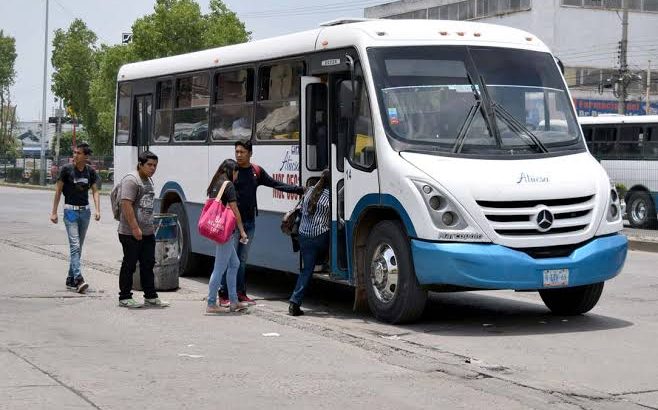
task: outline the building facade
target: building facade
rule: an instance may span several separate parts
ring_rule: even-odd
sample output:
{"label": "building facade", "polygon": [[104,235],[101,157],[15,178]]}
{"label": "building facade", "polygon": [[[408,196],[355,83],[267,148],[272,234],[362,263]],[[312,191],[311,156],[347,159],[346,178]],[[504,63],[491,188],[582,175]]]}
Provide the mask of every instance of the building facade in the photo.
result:
{"label": "building facade", "polygon": [[629,14],[627,63],[632,79],[628,88],[626,110],[628,114],[640,115],[646,113],[646,99],[647,81],[650,71],[650,112],[658,115],[658,0],[431,0],[401,0],[394,2],[366,8],[363,15],[367,18],[461,20],[477,21],[508,26],[528,31],[542,40],[565,65],[565,77],[572,93],[579,115],[596,115],[600,113],[617,113],[618,102],[614,82],[619,77],[620,67],[619,58],[622,33],[622,1],[628,1]]}

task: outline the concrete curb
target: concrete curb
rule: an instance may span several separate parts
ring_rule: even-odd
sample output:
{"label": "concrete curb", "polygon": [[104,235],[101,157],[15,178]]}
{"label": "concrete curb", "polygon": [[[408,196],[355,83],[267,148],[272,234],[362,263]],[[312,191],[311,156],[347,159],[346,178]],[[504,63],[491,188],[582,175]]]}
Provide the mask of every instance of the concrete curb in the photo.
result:
{"label": "concrete curb", "polygon": [[[44,186],[38,185],[24,184],[12,183],[0,182],[0,186],[26,189],[33,190],[54,191],[54,185],[48,185]],[[100,194],[103,195],[109,195],[112,190],[101,189]]]}
{"label": "concrete curb", "polygon": [[658,252],[658,241],[646,240],[639,238],[634,238],[628,237],[628,246],[629,250],[637,251],[652,252]]}

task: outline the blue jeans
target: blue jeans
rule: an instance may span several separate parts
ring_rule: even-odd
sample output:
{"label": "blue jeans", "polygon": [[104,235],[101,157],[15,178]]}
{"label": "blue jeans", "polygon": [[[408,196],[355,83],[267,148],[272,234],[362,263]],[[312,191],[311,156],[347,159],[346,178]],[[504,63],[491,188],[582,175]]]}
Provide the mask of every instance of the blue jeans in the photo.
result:
{"label": "blue jeans", "polygon": [[326,252],[329,246],[330,238],[330,230],[316,237],[309,237],[302,235],[299,236],[299,241],[300,249],[303,265],[302,269],[298,277],[295,288],[289,301],[301,306],[305,291],[311,279],[316,262],[319,256]]}
{"label": "blue jeans", "polygon": [[230,302],[234,304],[238,302],[238,299],[236,286],[237,274],[240,264],[235,247],[236,238],[234,237],[225,243],[216,245],[214,268],[211,275],[209,283],[209,291],[207,301],[208,305],[212,306],[216,305],[216,301],[221,281],[228,284],[228,286],[225,285],[223,289],[227,290]]}
{"label": "blue jeans", "polygon": [[[239,268],[237,272],[237,281],[236,288],[238,293],[246,294],[246,266],[249,250],[253,242],[255,230],[255,220],[250,221],[243,221],[243,226],[249,239],[248,243],[246,245],[241,243],[237,239],[237,256],[239,259]],[[220,291],[222,295],[226,295],[227,284],[226,277],[223,276],[221,284]]]}
{"label": "blue jeans", "polygon": [[89,209],[83,210],[64,209],[64,222],[68,236],[70,251],[70,264],[68,273],[68,277],[74,280],[78,279],[81,275],[80,264],[82,248],[91,217],[91,212]]}

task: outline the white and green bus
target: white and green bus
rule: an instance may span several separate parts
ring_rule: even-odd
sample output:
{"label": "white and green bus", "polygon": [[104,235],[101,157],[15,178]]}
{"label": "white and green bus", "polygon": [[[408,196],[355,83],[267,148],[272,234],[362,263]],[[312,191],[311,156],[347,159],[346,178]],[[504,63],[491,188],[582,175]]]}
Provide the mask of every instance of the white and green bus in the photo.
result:
{"label": "white and green bus", "polygon": [[[627,253],[627,241],[623,234],[619,199],[601,165],[588,153],[566,85],[554,57],[543,43],[530,33],[494,25],[459,21],[343,20],[330,22],[311,31],[122,66],[118,75],[115,148],[115,170],[118,178],[133,168],[139,151],[149,148],[161,158],[154,180],[159,194],[158,211],[178,214],[181,228],[181,272],[193,274],[199,255],[212,255],[213,245],[198,234],[196,227],[208,182],[222,159],[234,157],[234,141],[248,137],[254,143],[253,161],[278,180],[311,185],[325,167],[332,171],[332,232],[327,268],[315,275],[354,286],[356,307],[367,305],[377,318],[392,323],[412,322],[422,314],[429,291],[500,289],[538,291],[546,305],[557,314],[579,314],[591,310],[600,298],[604,282],[620,273]],[[249,264],[297,273],[301,262],[279,227],[282,215],[296,203],[297,197],[260,187],[257,198],[259,211]]]}

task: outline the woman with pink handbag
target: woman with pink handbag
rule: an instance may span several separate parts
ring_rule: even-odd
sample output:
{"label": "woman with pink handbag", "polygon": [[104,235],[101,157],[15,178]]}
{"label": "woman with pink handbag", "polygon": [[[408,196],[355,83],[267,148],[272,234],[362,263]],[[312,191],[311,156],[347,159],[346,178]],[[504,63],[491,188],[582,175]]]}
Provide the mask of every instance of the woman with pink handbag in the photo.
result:
{"label": "woman with pink handbag", "polygon": [[[202,212],[199,223],[200,232],[216,242],[215,258],[214,267],[209,284],[206,313],[211,315],[228,311],[216,304],[218,292],[224,273],[227,275],[227,284],[230,303],[229,311],[238,312],[246,310],[248,306],[246,303],[238,301],[236,286],[237,271],[240,265],[232,235],[236,221],[240,234],[240,241],[246,243],[248,238],[243,226],[237,204],[236,190],[233,183],[238,173],[238,166],[235,160],[225,159],[218,168],[207,189],[209,198]],[[224,233],[224,228],[231,231]],[[213,213],[211,218],[208,217],[211,212]]]}

